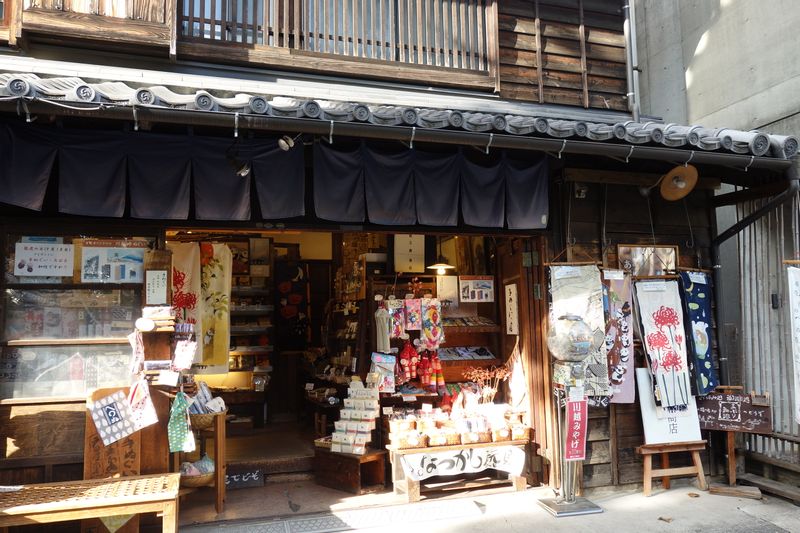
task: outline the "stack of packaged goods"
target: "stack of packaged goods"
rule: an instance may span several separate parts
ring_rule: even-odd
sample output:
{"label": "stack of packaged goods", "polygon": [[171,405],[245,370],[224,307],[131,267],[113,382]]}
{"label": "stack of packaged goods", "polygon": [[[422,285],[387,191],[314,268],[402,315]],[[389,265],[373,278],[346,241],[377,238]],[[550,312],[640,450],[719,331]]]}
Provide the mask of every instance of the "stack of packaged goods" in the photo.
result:
{"label": "stack of packaged goods", "polygon": [[375,428],[375,421],[379,414],[379,392],[375,382],[369,379],[373,375],[369,374],[367,387],[358,379],[351,381],[348,390],[348,397],[344,399],[344,407],[340,412],[340,420],[335,422],[335,431],[331,437],[331,451],[335,452],[362,455],[366,453],[367,447],[372,440],[372,432]]}

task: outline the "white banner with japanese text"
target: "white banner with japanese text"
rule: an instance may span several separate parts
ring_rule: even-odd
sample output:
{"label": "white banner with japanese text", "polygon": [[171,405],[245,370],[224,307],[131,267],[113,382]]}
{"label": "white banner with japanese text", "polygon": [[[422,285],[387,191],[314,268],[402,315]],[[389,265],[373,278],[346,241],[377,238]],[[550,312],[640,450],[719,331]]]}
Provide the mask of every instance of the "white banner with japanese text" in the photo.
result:
{"label": "white banner with japanese text", "polygon": [[423,480],[434,476],[455,475],[480,472],[487,469],[495,469],[517,476],[521,474],[525,463],[525,453],[521,447],[507,445],[499,445],[495,447],[467,448],[437,452],[401,455],[401,463],[406,476],[410,479],[416,481]]}

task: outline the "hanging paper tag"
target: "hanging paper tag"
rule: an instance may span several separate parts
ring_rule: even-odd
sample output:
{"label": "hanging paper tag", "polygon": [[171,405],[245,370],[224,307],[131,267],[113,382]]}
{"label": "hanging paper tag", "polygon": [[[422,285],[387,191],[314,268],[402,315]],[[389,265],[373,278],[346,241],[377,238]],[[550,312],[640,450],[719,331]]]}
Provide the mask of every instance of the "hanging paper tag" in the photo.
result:
{"label": "hanging paper tag", "polygon": [[693,283],[700,284],[707,284],[707,275],[703,272],[687,272],[689,280]]}
{"label": "hanging paper tag", "polygon": [[580,401],[584,399],[585,393],[584,387],[580,386],[574,386],[569,388],[569,401]]}
{"label": "hanging paper tag", "polygon": [[580,276],[580,271],[577,267],[567,266],[561,266],[557,267],[552,267],[553,276],[556,280],[561,279],[572,278]]}
{"label": "hanging paper tag", "polygon": [[603,279],[608,280],[624,280],[624,276],[625,272],[622,270],[603,270]]}
{"label": "hanging paper tag", "polygon": [[314,383],[306,383],[305,386],[305,390],[308,391],[312,391],[314,388]]}
{"label": "hanging paper tag", "polygon": [[666,291],[667,286],[665,282],[661,281],[656,281],[654,282],[650,282],[640,283],[636,285],[637,289],[646,292],[662,292]]}
{"label": "hanging paper tag", "polygon": [[175,371],[167,370],[160,370],[155,384],[173,387],[176,386],[180,377],[180,373]]}
{"label": "hanging paper tag", "polygon": [[384,415],[389,415],[393,414],[393,407],[389,406],[385,407],[383,407],[382,411]]}
{"label": "hanging paper tag", "polygon": [[404,402],[415,402],[417,399],[418,398],[414,395],[403,395],[402,398]]}

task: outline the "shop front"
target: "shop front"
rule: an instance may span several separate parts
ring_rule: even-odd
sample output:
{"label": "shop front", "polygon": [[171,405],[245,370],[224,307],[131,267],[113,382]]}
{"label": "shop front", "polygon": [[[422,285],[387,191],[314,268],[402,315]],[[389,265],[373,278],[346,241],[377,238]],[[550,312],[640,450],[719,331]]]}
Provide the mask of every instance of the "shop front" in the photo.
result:
{"label": "shop front", "polygon": [[[636,368],[650,368],[659,388],[658,407],[679,410],[724,380],[714,320],[706,320],[706,373],[683,344],[682,360],[639,340],[662,329],[641,319],[652,306],[683,308],[677,286],[685,278],[712,288],[710,269],[719,265],[712,193],[722,181],[755,190],[765,181],[779,182],[788,160],[632,144],[558,139],[544,132],[539,136],[469,132],[290,118],[269,123],[237,115],[223,128],[215,119],[186,133],[180,113],[160,112],[171,121],[148,131],[115,131],[98,116],[67,119],[61,128],[5,118],[2,124],[3,334],[0,416],[5,446],[0,465],[0,484],[22,484],[180,471],[183,487],[197,489],[181,501],[181,521],[225,519],[225,510],[296,475],[307,480],[309,494],[326,486],[326,498],[392,491],[391,503],[413,501],[465,486],[556,486],[563,491],[568,477],[586,488],[634,483],[642,480],[642,461],[633,450],[646,442],[647,423],[635,391]],[[570,328],[590,328],[577,367],[554,346],[557,326],[574,314]],[[130,427],[116,434],[95,417],[121,391]],[[561,437],[563,404],[575,402],[584,422],[573,446]],[[692,159],[701,177],[661,178]],[[693,329],[678,321],[672,337],[693,336]],[[274,512],[250,506],[251,517]]]}

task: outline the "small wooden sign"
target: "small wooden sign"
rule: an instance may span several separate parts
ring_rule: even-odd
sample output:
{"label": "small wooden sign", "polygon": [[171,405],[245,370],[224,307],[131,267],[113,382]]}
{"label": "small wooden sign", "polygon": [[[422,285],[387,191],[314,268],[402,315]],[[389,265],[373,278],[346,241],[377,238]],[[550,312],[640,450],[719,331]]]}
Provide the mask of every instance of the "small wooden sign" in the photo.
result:
{"label": "small wooden sign", "polygon": [[772,432],[772,414],[770,405],[762,405],[763,401],[754,402],[752,395],[739,393],[713,393],[703,397],[697,397],[697,406],[701,429],[708,430],[731,431],[768,434]]}
{"label": "small wooden sign", "polygon": [[239,468],[231,466],[227,468],[225,478],[226,489],[231,490],[243,488],[256,487],[264,486],[264,475],[262,469],[252,468]]}

